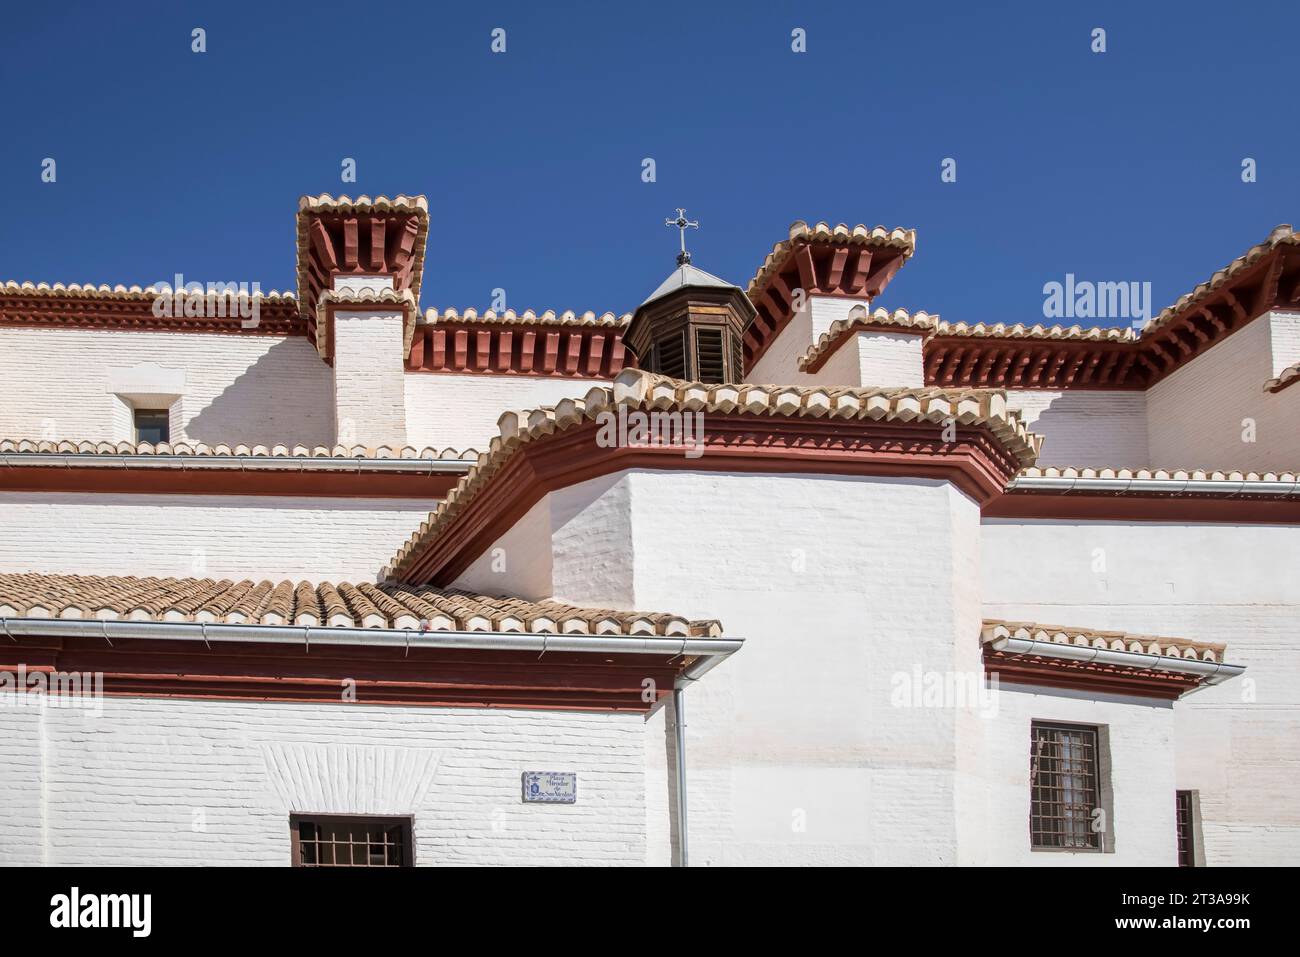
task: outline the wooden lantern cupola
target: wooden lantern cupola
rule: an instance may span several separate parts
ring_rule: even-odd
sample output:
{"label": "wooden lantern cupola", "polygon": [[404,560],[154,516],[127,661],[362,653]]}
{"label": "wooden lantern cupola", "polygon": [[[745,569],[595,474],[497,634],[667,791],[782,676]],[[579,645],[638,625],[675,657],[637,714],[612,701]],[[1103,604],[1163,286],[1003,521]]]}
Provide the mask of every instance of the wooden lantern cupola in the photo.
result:
{"label": "wooden lantern cupola", "polygon": [[[707,383],[740,383],[743,372],[743,336],[755,313],[754,307],[740,288],[692,265],[683,240],[677,267],[635,311],[624,335],[624,341],[637,357],[639,366],[644,370],[674,378]],[[682,229],[689,225],[680,209],[678,219],[665,221]]]}

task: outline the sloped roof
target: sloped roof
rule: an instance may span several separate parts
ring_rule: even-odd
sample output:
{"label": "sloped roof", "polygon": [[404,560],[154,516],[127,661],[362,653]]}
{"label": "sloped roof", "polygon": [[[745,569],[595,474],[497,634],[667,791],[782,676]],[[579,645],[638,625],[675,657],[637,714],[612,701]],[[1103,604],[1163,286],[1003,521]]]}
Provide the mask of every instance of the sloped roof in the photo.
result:
{"label": "sloped roof", "polygon": [[983,621],[980,641],[985,645],[1003,638],[1015,638],[1117,651],[1121,651],[1211,662],[1223,662],[1226,644],[1194,641],[1189,639],[1132,634],[1125,632],[992,619]]}
{"label": "sloped roof", "polygon": [[715,637],[721,634],[721,624],[712,620],[689,620],[675,615],[582,608],[551,600],[531,601],[510,597],[484,595],[459,589],[395,584],[278,582],[28,573],[0,575],[0,618],[45,618],[224,623],[450,631],[649,636]]}
{"label": "sloped roof", "polygon": [[690,287],[738,289],[735,285],[687,263],[680,266],[667,276],[654,292],[641,303],[641,307],[680,289]]}

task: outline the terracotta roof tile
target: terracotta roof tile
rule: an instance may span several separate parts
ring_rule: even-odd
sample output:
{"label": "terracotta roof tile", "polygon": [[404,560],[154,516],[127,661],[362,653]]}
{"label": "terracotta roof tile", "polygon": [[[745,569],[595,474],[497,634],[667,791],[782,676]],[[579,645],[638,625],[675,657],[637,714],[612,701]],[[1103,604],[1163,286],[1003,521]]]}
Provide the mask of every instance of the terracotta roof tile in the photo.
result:
{"label": "terracotta roof tile", "polygon": [[799,371],[807,371],[816,367],[848,338],[857,331],[881,328],[896,328],[900,330],[927,334],[933,331],[939,322],[939,316],[922,312],[910,313],[902,309],[888,310],[881,308],[869,311],[864,307],[855,307],[848,317],[833,322],[813,346],[808,349],[798,362]]}
{"label": "terracotta roof tile", "polygon": [[419,320],[419,324],[456,323],[503,324],[516,325],[535,325],[625,326],[630,322],[631,314],[618,315],[610,311],[600,314],[590,311],[579,313],[569,310],[558,313],[551,309],[540,313],[529,310],[519,313],[509,309],[500,313],[490,310],[480,313],[472,308],[461,311],[452,308],[440,310],[429,308]]}
{"label": "terracotta roof tile", "polygon": [[747,292],[752,294],[774,269],[781,264],[794,243],[801,240],[813,243],[846,243],[850,245],[873,246],[887,246],[902,249],[905,259],[915,252],[916,234],[915,229],[889,228],[882,226],[868,227],[862,224],[851,226],[841,223],[833,226],[823,221],[811,226],[802,221],[796,221],[790,226],[788,239],[775,245],[748,285]]}
{"label": "terracotta roof tile", "polygon": [[261,624],[266,625],[319,624],[325,626],[421,629],[435,631],[510,631],[534,633],[581,633],[638,636],[718,637],[722,631],[718,621],[688,620],[675,615],[582,608],[551,600],[530,601],[512,597],[489,596],[458,589],[396,584],[277,582],[20,573],[0,575],[0,619],[25,617]]}
{"label": "terracotta roof tile", "polygon": [[1112,631],[993,619],[984,621],[981,633],[981,643],[987,644],[1002,638],[1016,638],[1104,649],[1214,662],[1223,662],[1226,644],[1193,641],[1188,639],[1132,634],[1121,631]]}
{"label": "terracotta roof tile", "polygon": [[1295,483],[1300,480],[1300,469],[1267,471],[1235,470],[1123,467],[1050,466],[1025,468],[1016,478],[1068,478],[1173,481],[1194,483],[1201,482],[1254,482]]}
{"label": "terracotta roof tile", "polygon": [[475,460],[479,454],[478,450],[405,446],[352,446],[316,447],[276,445],[215,444],[179,442],[154,445],[149,443],[62,440],[56,441],[5,438],[0,440],[0,455],[11,456],[6,464],[23,465],[21,456],[27,454],[37,455],[102,456],[109,457],[165,455],[208,457],[247,457],[290,460],[308,458],[386,459],[421,460]]}
{"label": "terracotta roof tile", "polygon": [[1139,338],[1133,329],[1126,327],[1069,326],[1036,324],[1029,326],[1021,323],[1013,324],[991,324],[937,321],[934,331],[936,335],[959,337],[986,338],[1106,341],[1128,342],[1135,341]]}
{"label": "terracotta roof tile", "polygon": [[1142,331],[1142,336],[1147,336],[1170,321],[1188,307],[1200,301],[1280,246],[1289,245],[1300,245],[1300,237],[1289,223],[1275,227],[1264,241],[1253,246],[1222,269],[1217,271],[1206,281],[1198,285],[1190,292],[1182,296],[1152,319]]}
{"label": "terracotta roof tile", "polygon": [[1296,363],[1282,370],[1278,376],[1267,381],[1264,385],[1264,391],[1272,393],[1278,392],[1283,389],[1300,381],[1300,363]]}
{"label": "terracotta roof tile", "polygon": [[[128,300],[153,299],[163,292],[172,293],[176,291],[169,288],[163,289],[153,285],[143,286],[135,285],[79,284],[18,282],[10,280],[0,284],[0,295],[25,295],[56,296],[93,299],[117,299]],[[295,301],[295,292],[265,291],[251,291],[247,294],[250,299],[260,299],[264,301]]]}

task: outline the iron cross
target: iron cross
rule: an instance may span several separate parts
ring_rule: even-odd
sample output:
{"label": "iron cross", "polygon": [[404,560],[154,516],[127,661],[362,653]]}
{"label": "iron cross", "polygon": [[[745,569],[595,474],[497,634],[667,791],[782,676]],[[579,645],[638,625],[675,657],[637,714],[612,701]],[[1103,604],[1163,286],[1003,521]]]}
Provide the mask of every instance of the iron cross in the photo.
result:
{"label": "iron cross", "polygon": [[677,208],[677,218],[669,218],[665,219],[665,225],[679,228],[681,250],[677,258],[678,265],[685,265],[691,263],[691,257],[685,246],[685,232],[687,228],[699,228],[699,222],[686,219],[684,209]]}

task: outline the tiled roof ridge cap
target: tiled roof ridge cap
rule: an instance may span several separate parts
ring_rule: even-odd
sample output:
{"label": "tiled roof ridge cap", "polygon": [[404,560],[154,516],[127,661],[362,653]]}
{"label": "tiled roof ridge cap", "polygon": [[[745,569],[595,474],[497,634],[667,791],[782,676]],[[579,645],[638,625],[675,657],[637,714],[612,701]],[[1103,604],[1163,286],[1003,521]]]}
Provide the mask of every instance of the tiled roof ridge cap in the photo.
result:
{"label": "tiled roof ridge cap", "polygon": [[436,324],[442,322],[471,322],[505,324],[534,324],[621,326],[627,324],[631,318],[631,313],[617,314],[609,310],[599,314],[589,310],[580,313],[572,310],[557,311],[548,309],[540,312],[530,309],[518,312],[511,308],[500,312],[490,309],[480,312],[472,307],[462,310],[451,308],[440,309],[429,307],[418,320],[422,324]]}
{"label": "tiled roof ridge cap", "polygon": [[[53,296],[64,295],[85,298],[139,298],[170,295],[187,290],[152,284],[147,286],[133,285],[84,284],[59,282],[53,283],[9,280],[0,285],[0,294],[37,295]],[[259,290],[240,291],[227,289],[207,291],[207,283],[195,283],[204,287],[203,295],[218,295],[232,297],[244,296],[265,300],[296,301],[296,295],[293,291]],[[193,295],[199,294],[196,290]]]}
{"label": "tiled roof ridge cap", "polygon": [[1300,361],[1283,369],[1277,376],[1266,381],[1264,385],[1264,392],[1276,392],[1288,386],[1300,381]]}
{"label": "tiled roof ridge cap", "polygon": [[842,319],[835,320],[810,348],[799,358],[797,366],[800,371],[806,371],[824,356],[834,352],[857,329],[867,330],[873,327],[886,326],[926,334],[933,332],[940,319],[938,314],[931,314],[924,311],[911,312],[901,308],[890,310],[879,306],[873,310],[864,305],[857,305],[851,309],[849,315]]}
{"label": "tiled roof ridge cap", "polygon": [[440,449],[433,447],[336,445],[331,447],[275,444],[218,443],[214,444],[182,442],[152,444],[129,442],[17,439],[0,438],[0,454],[48,454],[122,456],[173,455],[250,457],[278,459],[319,458],[443,460],[475,460],[480,452],[471,448],[460,450],[451,447]]}
{"label": "tiled roof ridge cap", "polygon": [[1048,325],[1043,323],[968,323],[963,321],[951,322],[936,317],[934,334],[967,337],[1053,339],[1137,342],[1141,336],[1130,327],[1083,326],[1076,324],[1068,326],[1057,324]]}
{"label": "tiled roof ridge cap", "polygon": [[1226,468],[1131,467],[1125,466],[1059,466],[1033,466],[1023,469],[1017,477],[1034,478],[1067,478],[1170,481],[1259,482],[1295,483],[1300,480],[1300,469],[1261,469],[1257,470]]}
{"label": "tiled roof ridge cap", "polygon": [[1124,631],[1061,626],[1029,621],[1018,621],[999,619],[987,619],[982,622],[981,643],[988,643],[1001,638],[1015,638],[1156,655],[1166,657],[1189,658],[1212,662],[1222,662],[1227,648],[1226,643],[1197,641],[1190,639],[1151,635]]}
{"label": "tiled roof ridge cap", "polygon": [[428,216],[428,201],[426,196],[422,194],[409,195],[399,194],[391,198],[382,194],[372,198],[364,193],[354,199],[344,193],[336,197],[329,193],[323,193],[316,195],[300,195],[298,207],[300,211],[312,211],[333,212],[365,209],[383,211],[388,209],[413,212]]}

